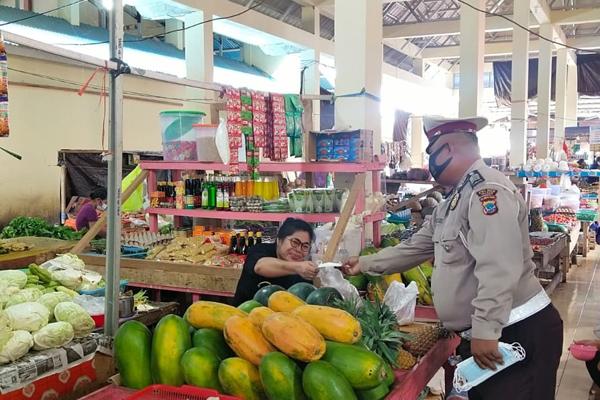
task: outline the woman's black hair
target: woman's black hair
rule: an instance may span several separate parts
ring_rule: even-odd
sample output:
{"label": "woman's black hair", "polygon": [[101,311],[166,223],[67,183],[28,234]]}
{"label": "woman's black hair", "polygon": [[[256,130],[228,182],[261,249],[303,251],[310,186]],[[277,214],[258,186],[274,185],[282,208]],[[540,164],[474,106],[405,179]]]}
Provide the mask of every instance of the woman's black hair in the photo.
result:
{"label": "woman's black hair", "polygon": [[299,231],[305,232],[309,234],[310,240],[312,243],[315,239],[315,234],[313,229],[310,224],[303,220],[294,218],[287,218],[278,230],[277,237],[279,240],[283,240],[290,236]]}
{"label": "woman's black hair", "polygon": [[106,188],[102,187],[97,187],[92,190],[90,194],[90,198],[93,200],[97,199],[106,200],[107,198],[107,192]]}

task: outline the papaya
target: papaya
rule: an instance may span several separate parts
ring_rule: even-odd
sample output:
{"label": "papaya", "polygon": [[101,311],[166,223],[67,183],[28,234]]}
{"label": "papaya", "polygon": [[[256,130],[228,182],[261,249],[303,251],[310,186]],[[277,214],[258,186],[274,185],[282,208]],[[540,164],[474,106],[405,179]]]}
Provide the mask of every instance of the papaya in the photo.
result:
{"label": "papaya", "polygon": [[274,293],[269,297],[268,302],[268,307],[276,312],[291,312],[295,309],[305,304],[305,302],[293,294],[285,291],[279,291]]}
{"label": "papaya", "polygon": [[192,338],[193,347],[205,348],[211,351],[221,360],[234,356],[233,352],[227,344],[223,336],[223,332],[216,329],[202,328],[195,331],[195,332]]}
{"label": "papaya", "polygon": [[184,378],[183,369],[180,362],[183,355],[191,346],[191,339],[187,325],[184,319],[176,315],[167,315],[160,320],[155,329],[152,340],[151,361],[151,365],[152,375],[154,383],[164,384],[174,386],[181,386],[184,382]]}
{"label": "papaya", "polygon": [[400,283],[403,283],[402,274],[400,273],[393,273],[395,274],[385,275],[383,277],[386,285],[386,289],[390,286],[392,282],[396,281]]}
{"label": "papaya", "polygon": [[341,294],[335,288],[327,287],[323,287],[318,289],[317,289],[309,295],[305,302],[308,304],[315,305],[334,306],[335,302],[339,300],[343,300]]}
{"label": "papaya", "polygon": [[136,321],[126,321],[118,330],[114,339],[114,350],[116,362],[121,378],[122,385],[129,388],[136,389],[141,389],[152,384],[151,359],[151,353],[152,335],[149,329],[143,323]]}
{"label": "papaya", "polygon": [[274,313],[274,311],[267,307],[256,307],[258,308],[252,310],[249,315],[249,317],[254,324],[260,329],[262,329],[262,325],[265,319],[269,316]]}
{"label": "papaya", "polygon": [[334,366],[327,362],[323,361],[316,361],[310,363],[304,370],[302,379],[304,392],[310,400],[333,400],[331,399],[358,400],[349,382]]}
{"label": "papaya", "polygon": [[274,293],[278,291],[285,291],[285,289],[278,285],[269,285],[261,288],[255,293],[254,300],[258,302],[264,306],[268,306],[268,300],[270,296]]}
{"label": "papaya", "polygon": [[206,348],[201,348],[193,347],[184,353],[181,359],[181,365],[183,369],[184,379],[186,384],[204,388],[209,388],[221,392],[222,390],[218,377],[218,371],[221,360],[210,350]]}
{"label": "papaya", "polygon": [[247,313],[249,313],[255,308],[260,307],[263,305],[254,300],[249,300],[239,305],[237,308]]}
{"label": "papaya", "polygon": [[315,361],[321,358],[325,352],[325,342],[323,338],[315,328],[305,321],[288,313],[275,313],[266,318],[262,325],[262,331],[266,339],[283,353],[297,360],[308,362]]}
{"label": "papaya", "polygon": [[387,387],[391,387],[393,384],[395,380],[395,375],[391,365],[387,362],[385,362],[384,365],[386,376],[384,382],[387,386]]}
{"label": "papaya", "polygon": [[359,400],[381,400],[385,398],[390,391],[389,386],[382,382],[381,384],[372,389],[360,390],[356,390],[356,393]]}
{"label": "papaya", "polygon": [[299,282],[295,284],[288,288],[288,292],[293,294],[299,298],[304,301],[306,301],[307,297],[314,291],[316,290],[316,287],[311,284],[307,282]]}
{"label": "papaya", "polygon": [[219,367],[218,374],[220,384],[226,394],[239,397],[245,400],[262,400],[265,396],[258,369],[257,367],[248,361],[237,357],[232,357],[222,361]]}
{"label": "papaya", "polygon": [[226,321],[223,332],[226,343],[229,345],[238,356],[258,366],[262,357],[268,353],[275,351],[275,348],[267,341],[258,327],[256,327],[248,317],[233,316]]}
{"label": "papaya", "polygon": [[197,301],[189,307],[185,314],[188,322],[196,329],[203,328],[210,328],[222,330],[226,320],[232,316],[248,316],[245,312],[232,306],[220,303],[208,301]]}
{"label": "papaya", "polygon": [[344,343],[353,344],[360,340],[362,333],[362,329],[359,321],[346,311],[332,307],[311,305],[305,305],[295,309],[292,314],[304,320],[310,324],[326,339]]}
{"label": "papaya", "polygon": [[278,352],[271,352],[263,357],[260,363],[259,368],[260,377],[266,394],[269,400],[279,400],[283,399],[290,400],[302,400],[306,399],[302,386],[302,371],[298,365],[292,360],[282,353]]}
{"label": "papaya", "polygon": [[371,389],[381,384],[386,378],[386,371],[383,359],[376,354],[360,346],[327,341],[327,350],[322,359],[330,363],[342,373],[354,389],[362,390]]}

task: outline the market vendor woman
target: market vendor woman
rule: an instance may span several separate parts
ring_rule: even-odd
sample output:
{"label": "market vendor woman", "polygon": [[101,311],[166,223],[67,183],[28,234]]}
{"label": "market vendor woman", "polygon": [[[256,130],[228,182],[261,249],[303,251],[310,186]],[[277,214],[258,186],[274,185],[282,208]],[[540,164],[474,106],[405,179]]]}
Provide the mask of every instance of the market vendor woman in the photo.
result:
{"label": "market vendor woman", "polygon": [[[107,190],[102,187],[97,187],[91,191],[90,196],[91,200],[82,206],[77,215],[76,220],[76,228],[79,232],[84,229],[90,229],[98,220],[98,211],[102,211],[106,210]],[[105,236],[105,229],[101,229],[98,236]]]}
{"label": "market vendor woman", "polygon": [[279,285],[287,289],[295,283],[306,281],[312,282],[317,272],[316,264],[308,260],[311,246],[315,236],[312,227],[306,222],[300,219],[288,218],[281,226],[278,232],[276,243],[268,244],[260,244],[250,248],[236,291],[234,302],[238,305],[253,298],[259,288],[259,284],[263,282]]}

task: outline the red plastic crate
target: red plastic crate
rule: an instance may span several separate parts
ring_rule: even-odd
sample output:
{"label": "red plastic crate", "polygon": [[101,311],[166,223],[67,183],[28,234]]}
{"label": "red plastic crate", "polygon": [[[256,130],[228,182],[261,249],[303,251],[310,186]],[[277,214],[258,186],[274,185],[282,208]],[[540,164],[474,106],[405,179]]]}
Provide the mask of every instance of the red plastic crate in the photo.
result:
{"label": "red plastic crate", "polygon": [[241,398],[223,395],[216,391],[211,389],[206,389],[190,386],[174,387],[166,385],[151,385],[126,398],[130,400],[207,400],[210,396],[222,400],[241,400]]}

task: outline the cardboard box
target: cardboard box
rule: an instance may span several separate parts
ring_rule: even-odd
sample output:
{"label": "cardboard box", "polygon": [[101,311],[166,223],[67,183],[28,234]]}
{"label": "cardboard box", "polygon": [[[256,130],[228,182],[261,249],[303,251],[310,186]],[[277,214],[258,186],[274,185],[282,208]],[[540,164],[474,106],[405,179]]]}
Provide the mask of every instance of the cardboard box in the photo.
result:
{"label": "cardboard box", "polygon": [[23,388],[0,395],[0,400],[31,400],[62,399],[74,392],[85,392],[96,380],[96,369],[94,359],[92,359],[62,371],[36,380],[28,384]]}
{"label": "cardboard box", "polygon": [[372,162],[374,153],[373,142],[373,132],[370,130],[361,129],[346,131],[329,130],[310,132],[317,138],[314,141],[315,152],[317,161],[334,161],[357,162]]}

